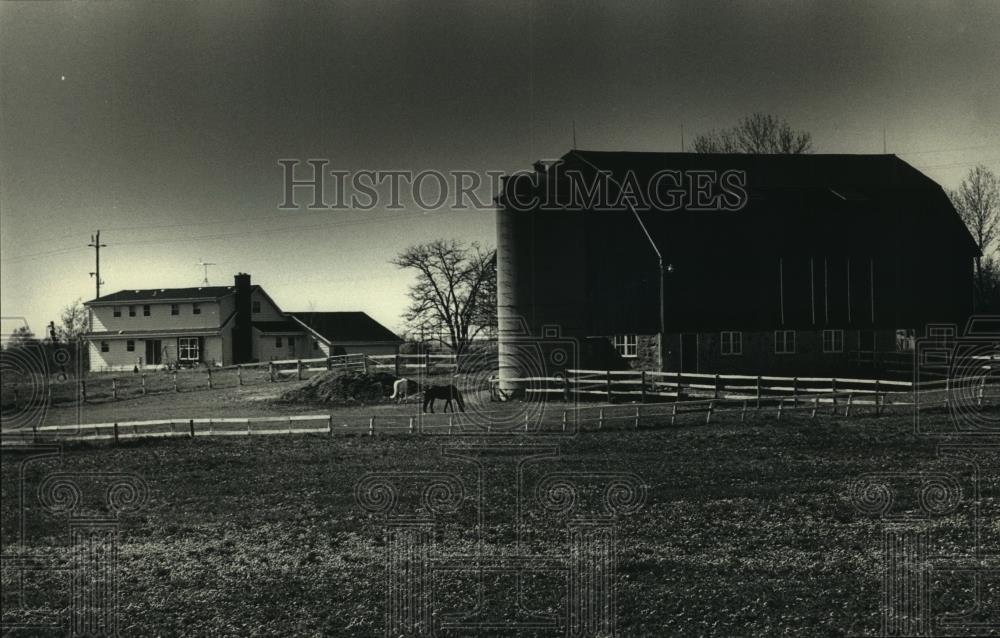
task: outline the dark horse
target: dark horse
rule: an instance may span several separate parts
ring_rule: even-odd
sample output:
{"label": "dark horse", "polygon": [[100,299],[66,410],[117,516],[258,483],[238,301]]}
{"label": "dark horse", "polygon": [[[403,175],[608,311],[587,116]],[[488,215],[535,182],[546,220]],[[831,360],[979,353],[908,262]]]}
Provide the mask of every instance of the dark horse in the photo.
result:
{"label": "dark horse", "polygon": [[[458,388],[453,385],[447,386],[432,386],[425,389],[423,403],[423,412],[427,412],[428,405],[430,408],[430,412],[434,413],[433,407],[435,399],[443,399],[446,401],[444,411],[447,412],[454,398],[459,408],[463,413],[465,411],[464,404],[461,393]],[[454,411],[454,406],[451,410]]]}

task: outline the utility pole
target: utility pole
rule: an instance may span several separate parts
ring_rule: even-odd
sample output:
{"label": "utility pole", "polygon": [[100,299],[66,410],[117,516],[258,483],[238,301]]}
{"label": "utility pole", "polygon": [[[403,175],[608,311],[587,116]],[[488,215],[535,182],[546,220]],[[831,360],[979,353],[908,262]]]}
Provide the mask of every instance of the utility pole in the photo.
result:
{"label": "utility pole", "polygon": [[87,245],[95,249],[95,272],[91,272],[90,275],[95,278],[96,288],[96,299],[100,299],[100,289],[103,282],[100,276],[100,247],[106,247],[106,245],[101,243],[100,238],[100,230],[97,230],[95,234],[91,236],[91,242]]}
{"label": "utility pole", "polygon": [[204,270],[203,286],[209,286],[208,271],[208,267],[214,265],[219,265],[212,262],[205,262],[202,260],[200,260],[197,265],[202,266]]}

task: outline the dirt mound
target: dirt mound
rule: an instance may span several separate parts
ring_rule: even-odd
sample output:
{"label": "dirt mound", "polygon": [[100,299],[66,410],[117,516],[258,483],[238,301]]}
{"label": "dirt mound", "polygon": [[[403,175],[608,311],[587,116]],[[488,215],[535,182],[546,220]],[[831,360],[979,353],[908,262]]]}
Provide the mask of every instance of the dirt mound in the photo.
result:
{"label": "dirt mound", "polygon": [[277,397],[277,402],[288,403],[318,403],[344,405],[355,405],[382,401],[392,390],[392,384],[397,378],[390,374],[378,372],[370,374],[352,370],[342,371],[338,370],[321,373],[308,380],[304,385],[287,390]]}

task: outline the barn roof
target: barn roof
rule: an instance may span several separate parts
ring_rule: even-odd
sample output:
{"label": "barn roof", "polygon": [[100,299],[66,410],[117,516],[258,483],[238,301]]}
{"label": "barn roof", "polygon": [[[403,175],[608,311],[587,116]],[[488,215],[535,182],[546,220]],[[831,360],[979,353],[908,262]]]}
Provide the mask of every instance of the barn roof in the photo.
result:
{"label": "barn roof", "polygon": [[289,314],[306,326],[330,342],[402,342],[400,338],[391,331],[376,321],[364,312],[293,312]]}
{"label": "barn roof", "polygon": [[[656,190],[660,200],[648,198],[649,206],[638,205],[654,236],[682,236],[693,240],[702,235],[743,237],[750,230],[774,229],[777,234],[800,238],[834,233],[838,240],[854,241],[859,235],[883,238],[901,228],[909,228],[910,232],[947,238],[954,247],[973,255],[976,251],[975,243],[941,186],[895,155],[804,154],[797,155],[624,152],[572,150],[556,162],[536,162],[533,172],[507,177],[496,201],[507,210],[604,212],[610,209],[578,204],[579,198],[572,198],[574,179],[593,186],[603,172],[611,177],[603,186],[609,195],[604,199],[618,203],[630,177],[648,194]],[[656,201],[669,201],[663,194],[684,189],[671,180],[655,181],[664,171],[678,171],[688,179],[697,171],[712,171],[717,175],[733,170],[745,173],[745,198],[738,210],[694,209],[688,196],[668,215],[661,215],[662,208]],[[614,210],[629,212],[623,204]]]}

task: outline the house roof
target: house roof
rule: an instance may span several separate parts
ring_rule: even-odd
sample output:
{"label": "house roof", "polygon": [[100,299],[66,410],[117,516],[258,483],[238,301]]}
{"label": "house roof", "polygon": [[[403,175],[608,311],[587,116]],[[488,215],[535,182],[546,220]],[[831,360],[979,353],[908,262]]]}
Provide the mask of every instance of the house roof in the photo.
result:
{"label": "house roof", "polygon": [[[190,300],[196,301],[201,300],[215,300],[235,293],[235,286],[208,286],[204,287],[170,288],[131,290],[123,290],[88,301],[86,305],[117,303],[156,301],[160,302],[167,301]],[[259,286],[253,285],[250,290],[256,290]]]}
{"label": "house roof", "polygon": [[296,312],[288,313],[293,317],[329,342],[390,342],[397,343],[403,341],[398,336],[363,312]]}
{"label": "house roof", "polygon": [[265,333],[303,333],[303,326],[290,318],[277,321],[256,321],[252,323],[253,328]]}
{"label": "house roof", "polygon": [[170,328],[168,329],[126,330],[121,330],[97,332],[87,332],[84,336],[89,339],[106,339],[144,337],[200,336],[212,336],[220,334],[220,328]]}

